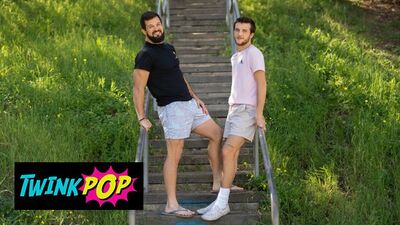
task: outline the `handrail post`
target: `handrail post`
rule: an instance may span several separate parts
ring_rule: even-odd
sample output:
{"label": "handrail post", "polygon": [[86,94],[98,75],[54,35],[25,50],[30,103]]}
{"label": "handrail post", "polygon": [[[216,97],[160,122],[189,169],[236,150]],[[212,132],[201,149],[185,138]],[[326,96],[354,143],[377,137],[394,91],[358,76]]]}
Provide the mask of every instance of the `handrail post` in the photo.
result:
{"label": "handrail post", "polygon": [[259,138],[257,132],[255,136],[255,137],[253,153],[254,157],[254,172],[256,177],[259,177]]}
{"label": "handrail post", "polygon": [[149,184],[148,173],[148,139],[148,135],[145,136],[145,141],[143,157],[143,177],[144,193],[147,193],[148,191]]}
{"label": "handrail post", "polygon": [[131,225],[135,225],[136,217],[136,211],[134,210],[128,210],[128,224]]}
{"label": "handrail post", "polygon": [[[146,193],[148,189],[148,148],[148,132],[144,130],[144,142],[142,147],[143,153],[143,170],[144,192]],[[147,88],[147,92],[145,98],[145,115],[147,116],[149,113],[149,104],[150,96],[150,92]]]}

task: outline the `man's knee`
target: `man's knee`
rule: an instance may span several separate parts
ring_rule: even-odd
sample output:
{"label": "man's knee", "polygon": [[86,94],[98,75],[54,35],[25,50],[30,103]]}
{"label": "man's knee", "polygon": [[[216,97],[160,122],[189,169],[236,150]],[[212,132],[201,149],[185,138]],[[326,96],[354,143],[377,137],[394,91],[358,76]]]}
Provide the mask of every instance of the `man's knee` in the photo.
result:
{"label": "man's knee", "polygon": [[168,140],[167,141],[167,157],[171,159],[173,159],[178,162],[179,162],[183,150],[184,144],[183,139],[182,141],[178,141],[172,140],[174,141]]}
{"label": "man's knee", "polygon": [[209,136],[210,141],[217,142],[221,142],[223,133],[223,131],[220,126],[215,126],[215,128],[210,131],[210,138]]}
{"label": "man's knee", "polygon": [[180,151],[182,150],[184,145],[184,141],[180,139],[170,139],[166,140],[166,142],[168,150],[169,151]]}
{"label": "man's knee", "polygon": [[236,149],[235,146],[234,146],[230,143],[225,143],[223,147],[222,154],[224,160],[227,159],[229,159],[234,157],[236,153]]}

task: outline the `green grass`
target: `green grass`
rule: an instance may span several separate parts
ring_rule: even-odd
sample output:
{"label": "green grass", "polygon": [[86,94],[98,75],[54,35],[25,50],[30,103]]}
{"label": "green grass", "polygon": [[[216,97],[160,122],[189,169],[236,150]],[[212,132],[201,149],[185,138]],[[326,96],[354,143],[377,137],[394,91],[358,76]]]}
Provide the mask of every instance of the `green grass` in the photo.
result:
{"label": "green grass", "polygon": [[[400,224],[400,60],[398,47],[388,51],[377,48],[381,42],[389,41],[400,44],[400,22],[396,20],[379,24],[368,19],[367,15],[354,4],[346,1],[292,0],[240,0],[239,4],[243,15],[253,16],[258,26],[254,44],[261,48],[266,56],[268,71],[268,101],[265,109],[268,120],[268,139],[280,201],[282,224],[302,224],[306,225],[335,224],[357,225],[366,224]],[[266,215],[269,210],[269,201],[263,205]],[[264,190],[267,186],[258,180],[259,187]],[[268,217],[264,222],[269,225]]]}
{"label": "green grass", "polygon": [[[265,53],[268,70],[268,100],[265,111],[268,122],[268,138],[281,207],[281,224],[319,225],[324,224],[400,224],[400,50],[398,46],[400,39],[398,20],[382,23],[370,20],[355,4],[342,0],[240,0],[242,14],[254,17],[258,27],[255,43]],[[117,224],[126,222],[126,211],[13,211],[13,161],[41,161],[46,162],[69,161],[81,162],[94,161],[133,161],[138,127],[132,104],[131,75],[133,59],[143,43],[138,22],[140,13],[155,6],[145,0],[125,1],[76,0],[64,1],[17,1],[3,0],[0,5],[0,224]],[[264,223],[269,224],[269,202],[267,194],[262,202]],[[390,51],[380,50],[380,43],[395,43]],[[257,183],[260,189],[267,189],[267,185],[258,178]]]}
{"label": "green grass", "polygon": [[155,7],[146,0],[123,1],[80,0],[64,1],[48,1],[44,0],[26,1],[15,1],[5,0],[0,3],[0,173],[0,224],[116,224],[125,222],[127,218],[126,212],[113,211],[107,212],[87,211],[14,211],[12,202],[13,188],[13,163],[20,161],[56,162],[61,161],[85,162],[96,161],[133,161],[138,129],[135,113],[132,104],[132,85],[131,74],[134,58],[143,43],[139,22],[141,12]]}

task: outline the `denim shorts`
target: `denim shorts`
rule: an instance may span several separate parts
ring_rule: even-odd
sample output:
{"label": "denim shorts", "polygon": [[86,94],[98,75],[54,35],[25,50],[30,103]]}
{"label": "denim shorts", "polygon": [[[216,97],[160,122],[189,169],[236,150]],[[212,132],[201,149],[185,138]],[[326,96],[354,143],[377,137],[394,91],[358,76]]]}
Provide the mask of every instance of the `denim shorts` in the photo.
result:
{"label": "denim shorts", "polygon": [[238,136],[245,138],[247,141],[252,142],[257,128],[256,123],[256,107],[251,105],[243,104],[236,104],[230,106],[227,118],[225,124],[224,132],[223,137],[226,138],[231,135]]}
{"label": "denim shorts", "polygon": [[190,135],[193,129],[212,118],[210,116],[205,114],[200,107],[199,107],[194,99],[187,101],[179,101],[173,102],[165,106],[158,107],[158,115],[160,119],[161,123],[163,127],[165,139],[181,139],[188,138]]}

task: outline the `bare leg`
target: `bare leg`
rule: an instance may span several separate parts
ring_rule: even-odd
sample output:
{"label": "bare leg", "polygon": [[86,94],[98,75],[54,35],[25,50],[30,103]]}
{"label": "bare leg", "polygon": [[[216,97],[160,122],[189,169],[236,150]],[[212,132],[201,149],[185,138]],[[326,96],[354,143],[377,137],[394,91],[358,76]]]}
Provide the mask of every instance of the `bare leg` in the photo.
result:
{"label": "bare leg", "polygon": [[240,151],[241,146],[245,143],[245,139],[243,137],[235,136],[229,136],[226,141],[223,147],[222,153],[223,157],[223,173],[224,175],[222,179],[222,187],[225,188],[230,188],[235,177],[237,169],[237,163]]}
{"label": "bare leg", "polygon": [[221,184],[222,168],[222,161],[220,148],[221,146],[222,134],[222,130],[219,125],[215,123],[212,119],[211,119],[196,127],[193,132],[205,137],[209,138],[208,151],[208,156],[212,170],[213,176],[213,183],[212,190],[218,190]]}
{"label": "bare leg", "polygon": [[[165,187],[167,196],[167,204],[165,208],[165,212],[169,212],[173,210],[179,209],[180,207],[177,200],[176,193],[177,170],[178,166],[182,153],[183,149],[184,141],[183,139],[166,139],[167,147],[167,151],[168,151],[166,159],[164,163],[164,167],[163,171]],[[194,214],[194,212],[188,211],[182,213],[189,215]]]}

